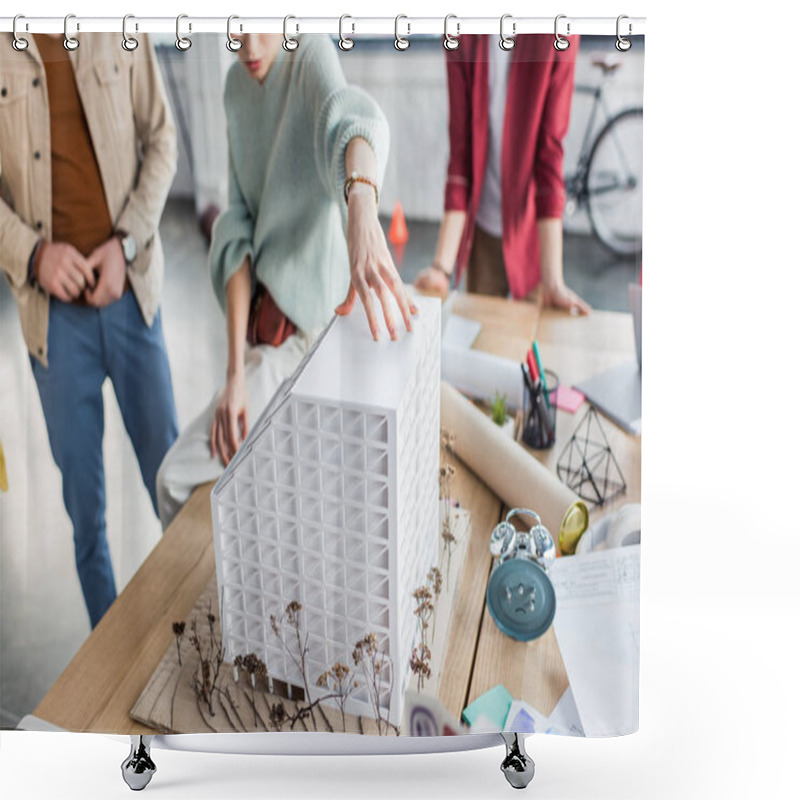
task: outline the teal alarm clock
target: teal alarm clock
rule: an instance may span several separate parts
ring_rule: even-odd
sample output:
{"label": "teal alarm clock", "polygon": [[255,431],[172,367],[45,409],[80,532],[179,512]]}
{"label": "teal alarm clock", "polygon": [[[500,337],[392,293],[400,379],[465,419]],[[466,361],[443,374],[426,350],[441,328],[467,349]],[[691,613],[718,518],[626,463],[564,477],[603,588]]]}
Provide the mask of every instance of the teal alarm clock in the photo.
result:
{"label": "teal alarm clock", "polygon": [[[503,633],[519,641],[530,641],[543,635],[553,623],[556,607],[555,589],[548,575],[548,567],[556,558],[556,548],[551,534],[542,524],[538,513],[528,509],[516,508],[509,511],[504,520],[497,525],[491,535],[489,549],[496,560],[487,587],[487,605],[492,618]],[[510,521],[516,516],[528,516],[536,523],[527,531],[518,531]]]}

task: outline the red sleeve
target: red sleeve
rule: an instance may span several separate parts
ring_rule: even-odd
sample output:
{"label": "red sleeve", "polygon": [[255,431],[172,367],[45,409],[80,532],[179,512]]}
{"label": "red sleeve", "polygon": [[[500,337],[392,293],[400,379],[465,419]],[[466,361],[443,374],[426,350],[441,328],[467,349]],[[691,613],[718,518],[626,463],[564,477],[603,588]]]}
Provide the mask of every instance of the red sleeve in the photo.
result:
{"label": "red sleeve", "polygon": [[574,85],[575,63],[580,37],[571,37],[571,46],[567,51],[555,53],[551,74],[540,125],[534,169],[534,179],[536,188],[537,218],[560,218],[563,214],[566,198],[563,170],[563,141],[568,129]]}
{"label": "red sleeve", "polygon": [[464,42],[456,51],[448,51],[446,57],[449,105],[449,137],[450,151],[445,192],[445,211],[456,210],[467,210],[472,177],[471,156],[472,123],[471,102],[471,66],[464,58]]}

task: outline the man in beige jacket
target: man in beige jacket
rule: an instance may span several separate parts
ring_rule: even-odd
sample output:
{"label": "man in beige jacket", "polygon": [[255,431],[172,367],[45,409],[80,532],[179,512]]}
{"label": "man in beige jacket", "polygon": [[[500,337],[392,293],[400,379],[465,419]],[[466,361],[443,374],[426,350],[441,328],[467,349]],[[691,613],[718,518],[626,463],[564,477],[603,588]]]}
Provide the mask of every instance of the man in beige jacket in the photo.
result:
{"label": "man in beige jacket", "polygon": [[78,49],[68,53],[60,36],[29,35],[25,51],[14,50],[10,34],[0,34],[0,266],[13,290],[43,409],[53,456],[62,474],[63,498],[74,529],[76,565],[93,628],[117,596],[105,527],[105,480],[102,456],[104,379],[110,378],[152,502],[156,508],[155,479],[160,462],[177,435],[177,421],[159,308],[164,265],[158,225],[176,165],[176,135],[151,42],[143,35],[135,52],[123,50],[118,35],[93,33],[81,37]]}

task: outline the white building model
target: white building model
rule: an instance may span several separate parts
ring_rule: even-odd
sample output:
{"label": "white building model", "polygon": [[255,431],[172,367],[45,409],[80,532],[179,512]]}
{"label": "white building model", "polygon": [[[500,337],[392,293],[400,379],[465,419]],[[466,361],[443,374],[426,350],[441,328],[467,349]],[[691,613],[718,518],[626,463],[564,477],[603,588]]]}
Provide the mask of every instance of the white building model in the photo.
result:
{"label": "white building model", "polygon": [[[350,713],[374,716],[375,695],[351,660],[355,643],[374,632],[380,650],[388,656],[381,672],[379,704],[382,718],[399,725],[417,624],[412,594],[437,562],[439,534],[438,472],[439,464],[440,301],[421,297],[410,335],[399,319],[397,342],[391,342],[385,329],[378,344],[372,340],[361,305],[349,316],[335,319],[291,379],[284,382],[212,492],[213,527],[225,660],[254,652],[265,661],[270,678],[307,690],[312,701],[331,692],[316,686],[318,677],[337,662],[349,665],[358,682],[345,707]],[[301,672],[290,629],[286,647],[271,627],[270,616],[280,617],[292,601],[301,603],[301,633],[308,643],[305,677]]]}

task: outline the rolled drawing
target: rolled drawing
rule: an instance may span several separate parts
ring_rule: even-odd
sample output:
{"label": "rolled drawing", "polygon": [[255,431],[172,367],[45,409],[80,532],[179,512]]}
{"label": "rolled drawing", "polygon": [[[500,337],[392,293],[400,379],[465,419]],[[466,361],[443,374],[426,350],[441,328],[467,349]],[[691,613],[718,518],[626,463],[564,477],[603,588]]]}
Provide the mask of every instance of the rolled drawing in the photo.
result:
{"label": "rolled drawing", "polygon": [[491,420],[448,383],[443,381],[441,387],[441,425],[456,435],[455,449],[459,458],[480,478],[488,485],[507,506],[534,509],[553,536],[557,537],[561,522],[566,512],[579,498],[551,472],[520,445],[503,434]]}

